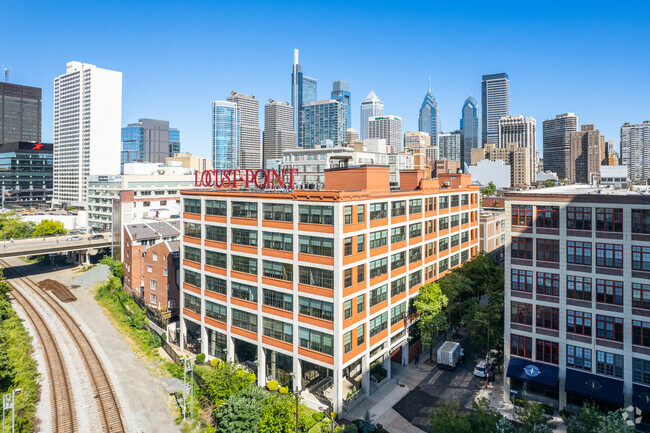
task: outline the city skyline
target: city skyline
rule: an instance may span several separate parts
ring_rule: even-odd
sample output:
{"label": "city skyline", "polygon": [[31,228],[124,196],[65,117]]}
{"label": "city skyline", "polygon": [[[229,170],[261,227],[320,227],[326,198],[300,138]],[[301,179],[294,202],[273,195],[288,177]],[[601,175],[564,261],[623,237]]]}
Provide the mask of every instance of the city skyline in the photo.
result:
{"label": "city skyline", "polygon": [[[433,13],[425,11],[412,19],[412,24],[431,19],[440,28],[438,46],[443,47],[437,58],[445,56],[453,67],[440,68],[434,59],[419,62],[417,67],[402,68],[429,40],[418,40],[418,35],[400,36],[402,24],[388,25],[387,36],[395,35],[392,47],[400,46],[405,49],[386,51],[386,45],[378,45],[359,55],[362,43],[354,40],[360,31],[353,29],[353,35],[339,36],[347,42],[340,45],[336,63],[323,54],[327,49],[316,34],[297,39],[287,29],[265,39],[259,36],[268,26],[259,18],[253,20],[250,33],[236,45],[207,47],[201,40],[203,17],[208,17],[215,6],[198,5],[186,13],[171,4],[161,3],[155,17],[181,15],[179,34],[190,28],[196,47],[181,51],[185,39],[169,34],[166,26],[157,25],[147,31],[127,29],[119,34],[100,30],[82,40],[54,32],[54,26],[83,22],[86,14],[105,13],[111,16],[120,11],[97,6],[66,17],[52,5],[43,3],[38,7],[11,3],[6,14],[18,15],[34,8],[34,21],[43,32],[54,35],[44,41],[37,35],[11,31],[16,24],[9,22],[7,36],[0,44],[2,54],[0,65],[10,67],[9,82],[43,88],[43,141],[52,141],[53,96],[52,79],[58,75],[62,64],[77,60],[122,72],[124,85],[122,119],[135,119],[143,117],[167,119],[184,133],[185,150],[199,156],[210,156],[211,129],[210,104],[235,88],[260,100],[290,101],[290,74],[293,48],[301,49],[303,70],[324,84],[317,99],[326,99],[330,82],[344,77],[358,97],[352,103],[352,127],[359,129],[359,103],[372,89],[386,103],[386,111],[404,118],[404,131],[416,131],[418,110],[422,96],[421,84],[430,74],[437,102],[443,113],[441,131],[457,130],[457,114],[468,94],[480,101],[480,81],[482,75],[505,71],[511,78],[511,113],[535,118],[540,122],[565,112],[575,112],[583,122],[597,124],[606,138],[616,140],[616,149],[620,144],[620,127],[625,121],[636,124],[644,121],[643,104],[650,96],[650,89],[638,85],[647,74],[650,62],[643,58],[633,69],[620,67],[615,47],[633,50],[647,40],[642,26],[622,17],[642,15],[649,6],[637,4],[631,8],[612,8],[592,4],[586,14],[580,4],[573,4],[559,16],[554,15],[551,7],[532,5],[503,13],[507,6],[493,10],[479,4],[460,13],[446,6]],[[454,53],[469,37],[452,28],[459,20],[480,25],[477,30],[484,30],[487,21],[503,25],[525,50],[519,50],[517,56],[499,56],[499,50],[485,50],[496,43],[498,35],[485,34],[469,52]],[[179,50],[175,64],[197,64],[196,68],[179,68],[150,54],[130,53],[121,48],[135,40]],[[360,5],[351,5],[347,8],[351,21],[368,13],[380,23],[391,22],[387,15]],[[259,4],[260,16],[266,22],[289,11],[284,20],[294,19],[298,13],[285,4],[279,4],[276,13]],[[315,21],[327,22],[340,6],[311,5]],[[602,66],[594,70],[581,63],[575,53],[598,55]],[[540,47],[573,38],[571,47],[555,46],[554,52],[540,54]],[[230,65],[224,68],[208,54],[224,49]],[[229,5],[219,13],[236,14],[242,6]],[[408,16],[406,7],[394,12],[397,18]],[[579,19],[584,24],[579,31],[570,24]],[[541,151],[542,136],[540,127],[536,141]],[[610,28],[609,36],[601,33],[603,24]],[[602,81],[609,84],[593,92]],[[555,30],[547,36],[549,26]]]}

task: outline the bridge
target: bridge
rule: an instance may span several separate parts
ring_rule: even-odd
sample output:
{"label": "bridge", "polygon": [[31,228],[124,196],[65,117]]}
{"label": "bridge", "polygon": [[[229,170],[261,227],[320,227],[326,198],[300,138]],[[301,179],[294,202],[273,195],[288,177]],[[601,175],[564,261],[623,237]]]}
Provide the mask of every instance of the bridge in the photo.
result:
{"label": "bridge", "polygon": [[112,241],[111,233],[103,233],[104,239],[90,240],[88,235],[83,235],[83,240],[73,241],[68,241],[69,236],[62,235],[56,237],[34,238],[24,239],[11,241],[6,239],[0,241],[0,259],[12,257],[46,255],[56,253],[65,253],[74,252],[87,253],[92,250],[97,250],[111,247]]}

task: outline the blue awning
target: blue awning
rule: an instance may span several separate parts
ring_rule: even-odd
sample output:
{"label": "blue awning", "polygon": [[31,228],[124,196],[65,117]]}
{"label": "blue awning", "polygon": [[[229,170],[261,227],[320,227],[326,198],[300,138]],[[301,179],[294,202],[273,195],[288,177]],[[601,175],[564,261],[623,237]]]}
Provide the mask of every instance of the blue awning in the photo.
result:
{"label": "blue awning", "polygon": [[565,391],[604,402],[620,406],[624,405],[623,394],[623,381],[608,377],[596,375],[576,370],[567,369],[566,374]]}
{"label": "blue awning", "polygon": [[558,371],[558,367],[556,366],[536,362],[526,359],[511,356],[507,371],[507,377],[516,378],[526,382],[539,384],[555,388],[557,387]]}
{"label": "blue awning", "polygon": [[650,411],[650,387],[634,383],[633,386],[633,402],[636,407],[645,411]]}

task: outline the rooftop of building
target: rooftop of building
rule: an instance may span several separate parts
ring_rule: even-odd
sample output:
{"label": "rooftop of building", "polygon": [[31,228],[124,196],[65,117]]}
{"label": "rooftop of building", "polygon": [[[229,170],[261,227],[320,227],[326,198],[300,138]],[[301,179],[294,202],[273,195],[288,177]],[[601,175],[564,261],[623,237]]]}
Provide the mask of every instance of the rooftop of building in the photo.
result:
{"label": "rooftop of building", "polygon": [[181,222],[179,218],[174,220],[142,222],[138,223],[125,225],[125,228],[131,237],[135,240],[144,240],[178,236],[180,235],[180,226]]}
{"label": "rooftop of building", "polygon": [[505,198],[510,201],[517,200],[538,200],[563,202],[570,201],[598,202],[605,203],[636,203],[646,205],[650,205],[650,186],[646,185],[632,185],[629,187],[621,187],[614,185],[597,185],[575,184],[554,187],[505,192]]}

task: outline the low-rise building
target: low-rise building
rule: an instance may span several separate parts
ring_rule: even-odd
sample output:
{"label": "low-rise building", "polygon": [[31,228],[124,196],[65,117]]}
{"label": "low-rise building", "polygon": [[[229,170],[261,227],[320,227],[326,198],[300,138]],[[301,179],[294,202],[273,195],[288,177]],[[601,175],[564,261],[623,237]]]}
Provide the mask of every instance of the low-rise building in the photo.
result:
{"label": "low-rise building", "polygon": [[600,184],[615,185],[620,187],[628,183],[629,183],[628,167],[624,165],[604,165],[600,167]]}
{"label": "low-rise building", "polygon": [[460,161],[442,159],[444,160],[435,160],[432,162],[433,170],[433,177],[435,178],[443,174],[457,174],[460,169]]}
{"label": "low-rise building", "polygon": [[481,208],[479,215],[479,223],[480,243],[479,241],[480,250],[493,256],[501,266],[504,262],[504,255],[506,231],[505,210],[502,208]]}
{"label": "low-rise building", "polygon": [[503,161],[498,159],[493,161],[486,159],[480,161],[475,165],[470,166],[468,169],[469,174],[472,176],[472,180],[482,186],[486,186],[491,182],[499,189],[507,188],[511,187],[511,167]]}
{"label": "low-rise building", "polygon": [[165,165],[173,165],[177,162],[181,164],[183,168],[200,171],[212,170],[212,165],[209,158],[205,158],[201,157],[193,156],[189,153],[175,153],[173,157],[167,157],[165,160]]}

